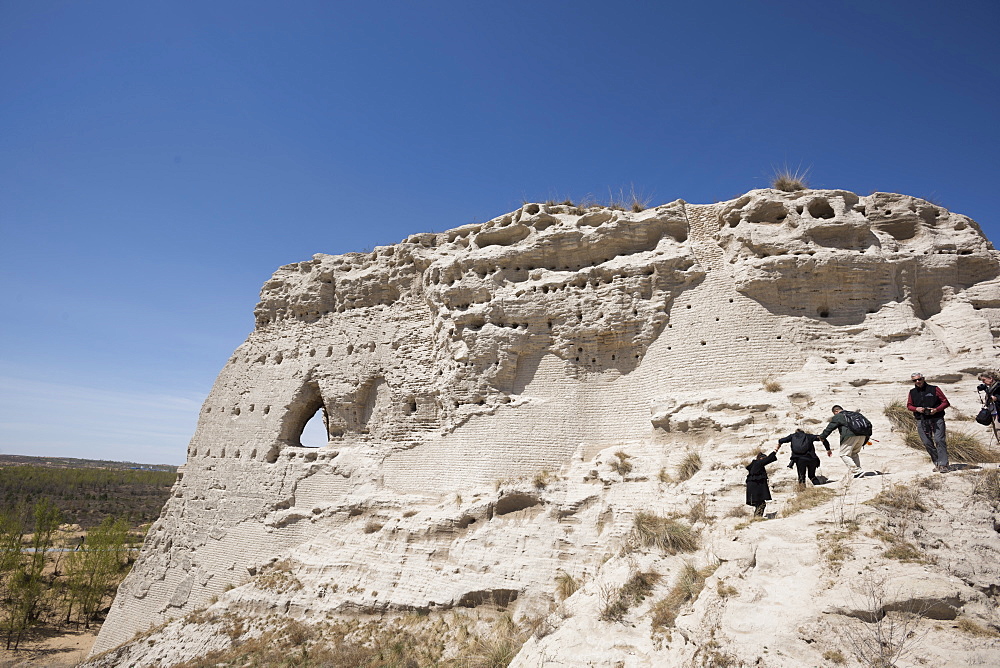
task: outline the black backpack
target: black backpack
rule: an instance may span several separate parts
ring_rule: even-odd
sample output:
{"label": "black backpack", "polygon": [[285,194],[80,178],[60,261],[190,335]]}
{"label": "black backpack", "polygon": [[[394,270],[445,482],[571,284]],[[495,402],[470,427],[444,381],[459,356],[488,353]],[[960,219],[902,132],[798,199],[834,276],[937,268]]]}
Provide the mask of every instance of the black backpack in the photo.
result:
{"label": "black backpack", "polygon": [[809,434],[799,434],[797,433],[792,435],[791,442],[791,453],[798,455],[803,455],[807,453],[811,450],[812,441]]}
{"label": "black backpack", "polygon": [[847,420],[849,429],[856,435],[869,437],[873,434],[872,423],[864,416],[858,412],[844,410],[842,412]]}

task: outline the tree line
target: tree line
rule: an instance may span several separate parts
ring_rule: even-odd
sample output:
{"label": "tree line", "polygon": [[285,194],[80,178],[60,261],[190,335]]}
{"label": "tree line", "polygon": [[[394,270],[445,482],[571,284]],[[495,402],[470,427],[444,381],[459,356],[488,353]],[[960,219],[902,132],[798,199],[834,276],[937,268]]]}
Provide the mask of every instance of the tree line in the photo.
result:
{"label": "tree line", "polygon": [[88,628],[101,610],[103,601],[114,594],[115,589],[131,564],[128,522],[110,517],[88,532],[84,540],[69,548],[57,539],[62,514],[50,499],[42,499],[32,507],[0,510],[0,631],[4,634],[6,648],[16,650],[29,627],[43,620],[82,624]]}
{"label": "tree line", "polygon": [[146,526],[157,518],[176,478],[175,471],[85,468],[62,468],[34,465],[0,466],[0,640],[9,650],[17,650],[32,626],[72,624],[87,627],[98,621],[132,564]]}

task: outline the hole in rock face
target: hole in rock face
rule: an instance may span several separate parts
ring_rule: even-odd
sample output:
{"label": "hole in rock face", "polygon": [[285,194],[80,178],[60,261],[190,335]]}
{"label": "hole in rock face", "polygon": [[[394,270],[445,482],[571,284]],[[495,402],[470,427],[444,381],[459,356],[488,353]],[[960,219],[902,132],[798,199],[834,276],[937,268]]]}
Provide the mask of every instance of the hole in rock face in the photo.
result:
{"label": "hole in rock face", "polygon": [[301,445],[305,447],[321,447],[327,445],[328,440],[324,417],[324,410],[321,406],[314,414],[305,425],[299,439]]}
{"label": "hole in rock face", "polygon": [[820,309],[819,311],[818,309],[818,314],[821,318],[825,318],[829,317],[829,311],[824,309]]}
{"label": "hole in rock face", "polygon": [[516,493],[504,495],[504,496],[498,499],[494,507],[495,515],[500,516],[513,512],[536,506],[540,503],[540,499],[532,495]]}
{"label": "hole in rock face", "polygon": [[832,207],[826,199],[815,199],[808,206],[809,213],[813,218],[824,219],[829,219],[834,217],[835,213]]}

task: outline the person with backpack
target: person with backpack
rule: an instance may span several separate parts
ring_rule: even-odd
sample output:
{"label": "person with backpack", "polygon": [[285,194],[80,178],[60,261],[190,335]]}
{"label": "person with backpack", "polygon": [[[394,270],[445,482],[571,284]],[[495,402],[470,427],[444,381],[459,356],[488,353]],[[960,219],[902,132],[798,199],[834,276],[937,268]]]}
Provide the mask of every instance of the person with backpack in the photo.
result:
{"label": "person with backpack", "polygon": [[832,409],[833,417],[825,429],[819,434],[821,440],[825,440],[833,431],[839,429],[840,441],[840,456],[848,469],[847,478],[862,478],[864,473],[861,467],[859,453],[871,435],[871,424],[864,416],[857,412],[845,411],[840,405],[834,405]]}
{"label": "person with backpack", "polygon": [[950,405],[949,401],[938,387],[926,383],[923,373],[914,373],[910,376],[915,386],[908,392],[907,409],[912,412],[918,424],[917,432],[921,441],[928,453],[937,472],[945,472],[950,470],[946,441],[946,434],[944,412]]}
{"label": "person with backpack", "polygon": [[799,484],[804,486],[806,475],[815,487],[818,483],[816,475],[816,469],[820,466],[821,462],[815,450],[815,441],[822,441],[825,447],[828,456],[832,456],[831,446],[827,439],[813,434],[805,433],[803,429],[797,428],[795,432],[778,440],[778,444],[791,443],[791,457],[787,468],[796,467]]}
{"label": "person with backpack", "polygon": [[978,391],[985,393],[981,415],[983,419],[977,416],[976,421],[987,426],[993,426],[994,429],[1000,429],[1000,373],[990,371],[986,371],[977,376],[981,383],[977,388]]}

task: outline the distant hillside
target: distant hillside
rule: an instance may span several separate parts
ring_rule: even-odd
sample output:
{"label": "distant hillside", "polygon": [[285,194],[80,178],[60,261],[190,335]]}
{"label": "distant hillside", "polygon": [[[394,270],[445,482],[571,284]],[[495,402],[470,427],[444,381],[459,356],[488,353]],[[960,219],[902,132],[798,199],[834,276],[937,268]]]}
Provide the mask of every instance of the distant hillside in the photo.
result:
{"label": "distant hillside", "polygon": [[133,463],[50,457],[41,458],[15,455],[0,455],[0,510],[27,509],[41,499],[48,498],[61,510],[63,523],[79,524],[85,528],[96,526],[106,517],[125,518],[132,527],[151,522],[158,517],[177,477],[176,466],[160,465],[153,466]]}
{"label": "distant hillside", "polygon": [[129,462],[83,459],[64,457],[38,457],[8,454],[0,454],[0,467],[20,465],[39,466],[58,468],[93,468],[116,469],[137,469],[176,472],[178,466],[162,464],[144,464]]}

